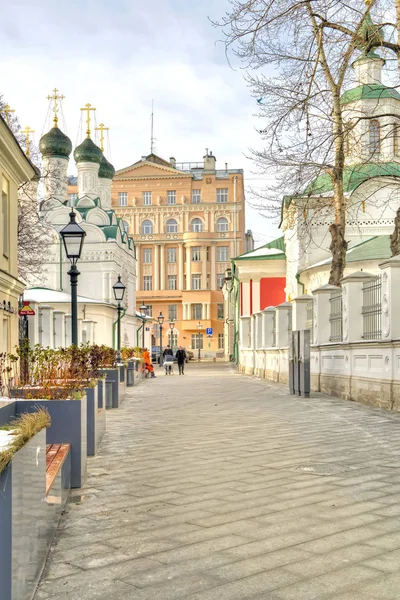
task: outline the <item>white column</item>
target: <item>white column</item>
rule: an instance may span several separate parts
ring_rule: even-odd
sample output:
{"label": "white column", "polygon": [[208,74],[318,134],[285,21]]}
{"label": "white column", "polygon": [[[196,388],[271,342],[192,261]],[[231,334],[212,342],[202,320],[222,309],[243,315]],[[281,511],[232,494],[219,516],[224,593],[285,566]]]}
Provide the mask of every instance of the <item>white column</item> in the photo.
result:
{"label": "white column", "polygon": [[288,347],[289,341],[289,334],[290,314],[292,310],[292,304],[288,302],[284,302],[276,307],[276,346],[279,348],[284,348]]}
{"label": "white column", "polygon": [[206,306],[207,317],[206,317],[209,321],[211,318],[211,307],[210,303],[207,303]]}
{"label": "white column", "polygon": [[363,299],[363,283],[373,278],[374,275],[362,271],[358,271],[346,277],[341,280],[342,285],[343,329],[343,342],[350,343],[357,341],[361,341],[363,336],[363,319],[362,315]]}
{"label": "white column", "polygon": [[255,328],[255,349],[258,350],[263,348],[263,325],[262,316],[263,318],[262,312],[259,312],[254,315],[255,317],[255,322],[254,320]]}
{"label": "white column", "polygon": [[63,344],[67,347],[71,345],[72,344],[71,327],[71,323],[72,315],[70,314],[66,314],[65,317],[65,344]]}
{"label": "white column", "polygon": [[98,173],[100,165],[98,163],[90,162],[83,162],[81,163],[77,163],[78,179],[78,192],[79,198],[87,196],[93,200],[99,198]]}
{"label": "white column", "polygon": [[201,256],[202,266],[201,289],[207,289],[207,246],[205,246],[207,245],[201,246]]}
{"label": "white column", "polygon": [[[105,210],[111,209],[111,192],[112,180],[104,177],[99,177],[98,182],[99,193],[100,201],[100,206]],[[129,232],[134,234],[134,231]]]}
{"label": "white column", "polygon": [[153,274],[154,272],[153,290],[157,291],[159,288],[159,246],[158,244],[154,244],[154,248],[153,252],[154,256],[153,259],[154,269]]}
{"label": "white column", "polygon": [[263,328],[263,339],[262,348],[268,348],[275,346],[274,331],[274,319],[276,310],[275,307],[268,307],[262,311]]}
{"label": "white column", "polygon": [[250,326],[251,316],[243,316],[240,320],[240,347],[243,349],[247,349],[251,348],[251,330]]}
{"label": "white column", "polygon": [[382,271],[382,340],[386,341],[391,340],[400,339],[400,320],[398,315],[400,303],[400,254],[379,265]]}
{"label": "white column", "polygon": [[186,246],[186,290],[191,290],[191,250],[189,246]]}
{"label": "white column", "polygon": [[207,305],[206,303],[202,303],[202,319],[207,319]]}
{"label": "white column", "polygon": [[161,244],[160,247],[160,290],[165,290],[165,272],[166,268],[165,261],[165,244]]}
{"label": "white column", "polygon": [[314,345],[320,345],[329,343],[330,333],[330,323],[329,319],[330,315],[330,299],[333,292],[340,290],[339,287],[327,284],[313,291],[314,301],[313,332],[312,339]]}
{"label": "white column", "polygon": [[42,329],[41,342],[42,346],[52,348],[54,347],[54,336],[53,329],[54,325],[53,320],[53,307],[47,305],[43,305],[39,308],[42,314],[41,325]]}
{"label": "white column", "polygon": [[293,300],[293,311],[292,315],[293,319],[292,324],[292,330],[302,330],[306,329],[307,313],[307,308],[308,302],[312,300],[312,296],[308,295],[301,295]]}
{"label": "white column", "polygon": [[179,242],[178,249],[178,289],[182,291],[183,289],[184,271],[183,250],[183,244]]}
{"label": "white column", "polygon": [[53,314],[54,326],[54,348],[64,347],[65,342],[65,313],[62,311],[54,310]]}
{"label": "white column", "polygon": [[212,290],[216,290],[216,248],[215,244],[211,244],[211,255],[210,259],[211,265],[211,274],[210,279],[211,277],[210,288]]}

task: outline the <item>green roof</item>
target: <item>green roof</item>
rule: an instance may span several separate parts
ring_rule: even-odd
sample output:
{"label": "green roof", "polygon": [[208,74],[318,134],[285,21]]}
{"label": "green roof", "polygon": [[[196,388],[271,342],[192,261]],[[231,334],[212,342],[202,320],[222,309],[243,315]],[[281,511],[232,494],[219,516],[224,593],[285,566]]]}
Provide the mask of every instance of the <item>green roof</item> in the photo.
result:
{"label": "green roof", "polygon": [[39,143],[39,148],[42,155],[46,157],[63,158],[68,159],[72,150],[72,144],[69,138],[57,127],[53,127],[49,132],[42,136]]}
{"label": "green roof", "polygon": [[105,235],[107,240],[110,239],[117,239],[117,233],[119,229],[120,228],[116,225],[113,225],[109,226],[101,227],[101,228]]}
{"label": "green roof", "polygon": [[[234,260],[282,260],[286,258],[285,253],[285,249],[284,238],[283,236],[266,244],[256,249],[247,252],[239,256]],[[272,251],[277,249],[277,252]]]}
{"label": "green roof", "polygon": [[74,152],[74,158],[76,163],[87,162],[91,162],[96,163],[100,165],[103,158],[103,154],[100,149],[90,138],[86,138],[79,146],[77,146]]}
{"label": "green roof", "polygon": [[387,259],[391,257],[390,240],[390,235],[384,235],[382,236],[376,236],[355,246],[347,251],[346,258],[347,263],[362,261]]}
{"label": "green roof", "polygon": [[111,163],[106,159],[104,155],[103,156],[102,161],[101,161],[99,170],[98,175],[99,178],[104,178],[112,180],[115,174],[115,169]]}
{"label": "green roof", "polygon": [[[392,162],[386,163],[369,163],[345,167],[344,172],[344,192],[351,192],[368,179],[376,177],[400,177],[400,163]],[[313,195],[325,193],[333,190],[332,182],[330,176],[326,173],[322,173],[305,189],[304,194],[313,194]],[[284,200],[286,207],[289,204],[287,196]]]}
{"label": "green roof", "polygon": [[396,89],[388,87],[382,84],[377,84],[372,83],[368,84],[365,84],[349,90],[344,93],[341,98],[341,105],[360,100],[378,100],[384,98],[392,98],[400,101],[400,95]]}

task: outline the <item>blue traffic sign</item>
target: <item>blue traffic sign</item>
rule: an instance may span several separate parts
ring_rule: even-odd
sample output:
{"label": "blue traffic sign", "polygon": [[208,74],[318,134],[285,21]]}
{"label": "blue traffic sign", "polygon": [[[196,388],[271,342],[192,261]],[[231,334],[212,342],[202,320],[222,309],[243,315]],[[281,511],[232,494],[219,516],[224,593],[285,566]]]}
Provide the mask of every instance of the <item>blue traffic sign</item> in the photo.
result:
{"label": "blue traffic sign", "polygon": [[211,328],[206,328],[206,335],[212,335],[213,333],[213,329]]}

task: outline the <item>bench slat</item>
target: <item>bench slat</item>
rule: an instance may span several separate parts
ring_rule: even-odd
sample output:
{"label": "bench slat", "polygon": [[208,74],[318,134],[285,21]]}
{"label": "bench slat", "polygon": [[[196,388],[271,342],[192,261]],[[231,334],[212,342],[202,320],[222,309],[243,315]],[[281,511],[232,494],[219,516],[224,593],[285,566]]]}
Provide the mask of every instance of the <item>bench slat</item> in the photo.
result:
{"label": "bench slat", "polygon": [[46,493],[47,495],[52,486],[62,465],[70,450],[70,444],[55,444],[47,446],[46,451]]}

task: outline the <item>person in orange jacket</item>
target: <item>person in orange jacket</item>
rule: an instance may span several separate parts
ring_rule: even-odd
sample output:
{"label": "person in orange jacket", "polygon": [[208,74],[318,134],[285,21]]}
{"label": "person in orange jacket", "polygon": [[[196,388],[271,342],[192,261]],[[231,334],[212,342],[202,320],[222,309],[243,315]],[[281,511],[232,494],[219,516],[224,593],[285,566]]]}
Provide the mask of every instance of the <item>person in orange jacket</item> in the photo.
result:
{"label": "person in orange jacket", "polygon": [[155,378],[156,376],[154,370],[154,368],[151,362],[149,351],[145,347],[143,354],[143,358],[145,365],[145,367],[150,374],[151,374],[151,378]]}

